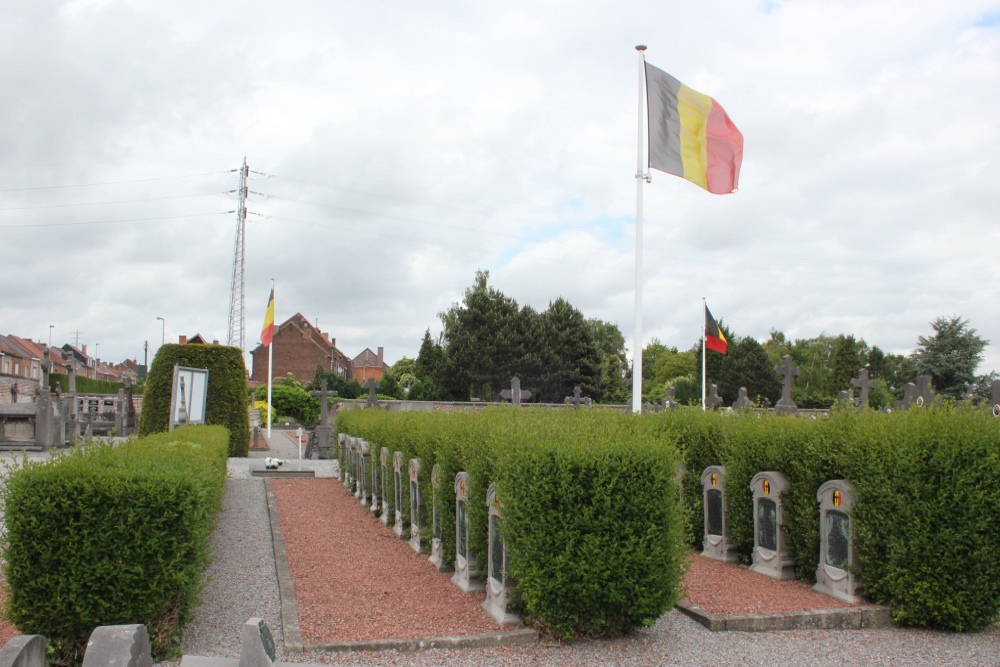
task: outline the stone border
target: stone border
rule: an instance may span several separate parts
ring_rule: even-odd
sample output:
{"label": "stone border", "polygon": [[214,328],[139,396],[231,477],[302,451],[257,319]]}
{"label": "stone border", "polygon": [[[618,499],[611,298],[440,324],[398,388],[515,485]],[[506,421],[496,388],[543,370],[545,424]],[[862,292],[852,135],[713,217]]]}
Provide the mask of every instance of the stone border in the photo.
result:
{"label": "stone border", "polygon": [[870,605],[822,610],[811,610],[726,616],[717,616],[702,608],[680,600],[676,606],[677,610],[693,619],[711,631],[731,631],[754,632],[776,631],[806,629],[839,629],[850,630],[887,628],[892,626],[891,611],[889,607]]}
{"label": "stone border", "polygon": [[282,632],[285,651],[290,653],[325,652],[369,652],[386,651],[409,652],[431,649],[461,649],[494,647],[508,645],[523,645],[535,643],[539,637],[536,630],[527,628],[472,635],[405,639],[364,640],[313,644],[303,644],[297,611],[297,603],[283,538],[271,479],[263,478],[265,487],[280,600]]}

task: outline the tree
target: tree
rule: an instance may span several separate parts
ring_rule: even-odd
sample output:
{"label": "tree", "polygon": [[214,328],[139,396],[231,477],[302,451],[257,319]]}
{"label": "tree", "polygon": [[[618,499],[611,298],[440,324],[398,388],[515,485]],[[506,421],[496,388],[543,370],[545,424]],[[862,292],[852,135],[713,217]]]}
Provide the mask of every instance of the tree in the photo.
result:
{"label": "tree", "polygon": [[675,348],[671,348],[665,352],[657,356],[653,366],[651,383],[655,386],[668,384],[668,381],[680,377],[689,377],[694,378],[698,372],[698,365],[700,360],[696,357],[694,350],[687,350],[680,352]]}
{"label": "tree", "polygon": [[443,349],[439,342],[434,341],[431,336],[429,327],[426,331],[418,353],[417,359],[415,361],[413,371],[418,380],[425,382],[431,380],[435,381],[439,380],[439,375],[445,354]]}
{"label": "tree", "polygon": [[858,372],[865,364],[867,345],[863,341],[857,342],[853,335],[839,335],[834,344],[834,351],[831,366],[831,391],[836,392],[851,389],[850,381],[857,376]]}
{"label": "tree", "polygon": [[584,394],[596,401],[601,400],[601,353],[592,336],[592,331],[581,312],[561,298],[557,298],[540,317],[541,365],[538,398],[539,402],[560,403],[578,384]]}
{"label": "tree", "polygon": [[934,388],[944,396],[959,399],[976,380],[975,371],[983,359],[985,349],[989,342],[978,336],[975,329],[970,328],[968,320],[963,320],[959,315],[949,318],[939,317],[930,323],[935,333],[930,337],[919,336],[917,349],[909,356],[917,375],[931,375]]}
{"label": "tree", "polygon": [[626,381],[629,364],[624,337],[617,325],[597,319],[587,319],[591,329],[592,336],[601,354],[600,382],[601,386],[599,393],[605,402],[620,403],[628,402],[630,394]]}
{"label": "tree", "polygon": [[728,353],[723,360],[719,385],[719,393],[727,403],[736,401],[740,387],[746,387],[748,396],[753,400],[768,399],[775,404],[781,395],[781,384],[765,349],[761,344],[751,337],[745,337],[729,347]]}

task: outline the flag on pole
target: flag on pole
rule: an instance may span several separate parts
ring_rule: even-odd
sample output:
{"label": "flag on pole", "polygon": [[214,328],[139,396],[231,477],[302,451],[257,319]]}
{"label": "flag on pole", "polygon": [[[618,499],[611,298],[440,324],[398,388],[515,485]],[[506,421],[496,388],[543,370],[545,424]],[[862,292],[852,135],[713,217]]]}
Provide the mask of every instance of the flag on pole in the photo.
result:
{"label": "flag on pole", "polygon": [[265,315],[264,322],[260,338],[261,343],[265,346],[269,346],[272,342],[274,331],[274,291],[272,287]]}
{"label": "flag on pole", "polygon": [[724,334],[712,316],[706,305],[705,308],[705,342],[707,349],[711,350],[724,355],[727,353],[728,346],[728,342]]}
{"label": "flag on pole", "polygon": [[648,126],[648,159],[649,167],[684,178],[715,194],[726,194],[736,191],[743,155],[743,137],[721,106],[712,98],[688,87],[669,74],[645,62]]}

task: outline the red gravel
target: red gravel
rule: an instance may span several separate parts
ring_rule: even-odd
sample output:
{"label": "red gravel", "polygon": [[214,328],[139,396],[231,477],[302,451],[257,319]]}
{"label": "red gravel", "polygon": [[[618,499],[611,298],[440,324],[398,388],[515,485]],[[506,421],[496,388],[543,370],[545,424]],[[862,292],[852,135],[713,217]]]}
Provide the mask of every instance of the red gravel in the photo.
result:
{"label": "red gravel", "polygon": [[450,575],[441,573],[428,561],[428,554],[417,554],[357,501],[338,480],[327,478],[300,480],[274,479],[273,487],[295,592],[301,633],[304,644],[379,639],[436,637],[476,634],[496,631],[500,628],[481,608],[485,593],[464,593],[450,581]]}
{"label": "red gravel", "polygon": [[[336,479],[272,481],[298,606],[300,627],[304,644],[373,639],[412,638],[477,634],[500,629],[480,608],[484,593],[463,593],[450,582],[450,575],[437,572],[424,555],[417,554],[368,512]],[[692,553],[683,583],[687,602],[720,616],[839,608],[853,606],[813,591],[808,583],[797,581],[779,581],[750,571],[746,566],[723,563]]]}

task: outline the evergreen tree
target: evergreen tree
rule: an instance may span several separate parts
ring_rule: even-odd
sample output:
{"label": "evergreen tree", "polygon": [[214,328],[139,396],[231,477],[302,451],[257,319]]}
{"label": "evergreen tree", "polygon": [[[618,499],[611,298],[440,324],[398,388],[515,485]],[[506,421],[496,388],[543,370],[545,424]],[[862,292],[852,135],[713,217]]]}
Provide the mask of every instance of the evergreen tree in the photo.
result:
{"label": "evergreen tree", "polygon": [[975,329],[970,328],[968,320],[962,320],[959,315],[949,318],[939,317],[930,323],[935,333],[930,337],[919,336],[917,349],[909,356],[916,375],[926,374],[931,375],[934,388],[939,393],[952,398],[959,399],[976,380],[975,371],[983,359],[984,351],[989,342],[978,336]]}
{"label": "evergreen tree", "polygon": [[753,400],[769,399],[773,405],[781,396],[781,383],[773,368],[766,350],[761,344],[751,337],[745,337],[729,347],[727,355],[723,358],[719,388],[719,393],[727,403],[731,404],[736,400],[740,387],[746,387],[748,396]]}
{"label": "evergreen tree", "polygon": [[557,298],[540,317],[540,334],[544,344],[541,348],[542,363],[540,372],[538,398],[539,402],[560,403],[578,384],[584,394],[596,401],[601,400],[601,353],[592,336],[592,331],[581,312],[561,298]]}
{"label": "evergreen tree", "polygon": [[864,348],[866,348],[864,341],[857,342],[853,335],[840,335],[836,339],[832,361],[831,376],[831,391],[836,392],[851,389],[850,381],[857,376],[859,371],[864,365],[865,357]]}
{"label": "evergreen tree", "polygon": [[629,390],[625,380],[629,365],[624,337],[617,325],[605,322],[598,319],[588,319],[592,336],[601,354],[600,383],[600,389],[597,393],[601,396],[605,402],[618,403],[628,402]]}

